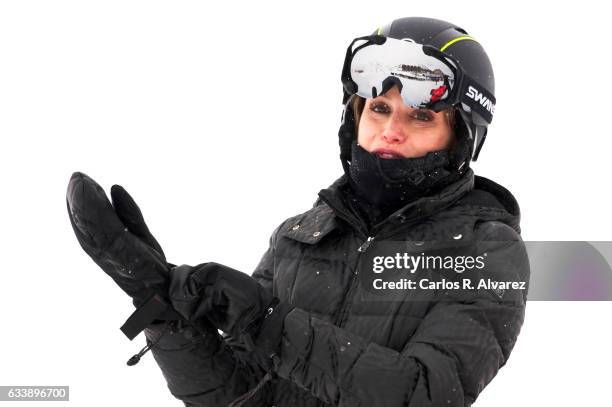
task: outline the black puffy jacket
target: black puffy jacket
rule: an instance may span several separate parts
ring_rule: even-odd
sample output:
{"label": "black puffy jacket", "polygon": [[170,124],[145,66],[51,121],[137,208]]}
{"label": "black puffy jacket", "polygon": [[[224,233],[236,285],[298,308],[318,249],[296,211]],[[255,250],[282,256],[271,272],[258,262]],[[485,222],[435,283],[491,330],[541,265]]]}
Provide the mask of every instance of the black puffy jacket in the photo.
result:
{"label": "black puffy jacket", "polygon": [[[173,395],[189,406],[226,406],[234,399],[251,390],[246,406],[343,406],[347,407],[410,406],[469,406],[507,361],[523,323],[527,291],[501,302],[492,291],[482,290],[471,300],[437,301],[434,293],[423,301],[367,301],[357,274],[358,263],[368,245],[385,240],[436,241],[477,238],[501,241],[516,241],[524,249],[520,236],[518,204],[509,191],[492,181],[475,175],[470,169],[462,178],[436,195],[419,199],[405,206],[369,231],[347,206],[342,195],[347,180],[345,175],[320,193],[313,209],[284,221],[272,234],[270,245],[252,277],[276,296],[296,307],[285,318],[279,364],[270,378],[243,347],[228,337],[223,339],[216,334],[197,335],[188,329],[163,335],[152,351]],[[521,255],[501,267],[499,273],[521,281],[529,281],[529,265],[526,255]],[[159,338],[159,328],[153,326],[145,331],[149,342]]]}

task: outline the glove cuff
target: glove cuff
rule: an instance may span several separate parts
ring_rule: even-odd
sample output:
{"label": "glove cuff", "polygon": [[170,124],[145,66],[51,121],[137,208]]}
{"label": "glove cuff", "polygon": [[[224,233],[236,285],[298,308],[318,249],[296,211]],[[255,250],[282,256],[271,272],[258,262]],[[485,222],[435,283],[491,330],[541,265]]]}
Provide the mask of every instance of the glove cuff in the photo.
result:
{"label": "glove cuff", "polygon": [[152,295],[141,304],[138,305],[137,308],[130,316],[120,328],[123,333],[132,341],[137,335],[162,314],[163,314],[168,307],[168,305],[162,297],[158,295]]}
{"label": "glove cuff", "polygon": [[262,322],[258,333],[254,340],[254,346],[259,353],[263,354],[266,358],[270,358],[275,361],[278,360],[278,355],[282,338],[285,317],[295,307],[285,301],[281,301],[275,297],[272,302],[267,308],[267,312]]}
{"label": "glove cuff", "polygon": [[185,320],[177,321],[166,321],[159,323],[154,323],[150,325],[144,330],[147,344],[156,349],[166,351],[180,350],[200,343],[202,349],[209,349],[213,354],[220,344],[222,339],[216,329],[206,329],[201,327],[197,327]]}

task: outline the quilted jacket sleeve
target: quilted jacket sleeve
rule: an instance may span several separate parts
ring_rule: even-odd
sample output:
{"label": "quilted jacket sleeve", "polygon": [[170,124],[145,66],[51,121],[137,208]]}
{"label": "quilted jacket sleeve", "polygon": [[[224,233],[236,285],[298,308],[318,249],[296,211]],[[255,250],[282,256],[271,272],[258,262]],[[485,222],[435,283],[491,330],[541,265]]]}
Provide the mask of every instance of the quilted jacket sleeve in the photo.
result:
{"label": "quilted jacket sleeve", "polygon": [[[433,305],[414,334],[400,352],[368,341],[331,323],[316,318],[298,307],[285,317],[280,363],[275,367],[279,376],[292,381],[327,403],[340,406],[396,407],[459,406],[470,405],[506,362],[517,338],[524,319],[526,292],[511,294],[502,301],[493,291],[479,290],[470,301],[439,301]],[[495,266],[495,278],[501,280],[528,281],[529,267],[523,242],[513,229],[498,222],[486,222],[478,231],[483,238],[499,240],[515,240],[514,244],[499,243],[494,249],[498,258],[507,260]]]}
{"label": "quilted jacket sleeve", "polygon": [[274,249],[275,251],[277,237],[279,232],[288,221],[287,219],[275,229],[271,235],[268,248],[262,257],[252,276],[256,281],[272,294],[273,294],[273,281],[274,259]]}
{"label": "quilted jacket sleeve", "polygon": [[[145,331],[148,345],[154,343],[151,351],[167,382],[168,387],[172,395],[189,407],[219,406],[226,405],[253,388],[265,373],[256,364],[249,360],[249,355],[229,345],[230,338],[223,339],[215,330],[207,330],[204,335],[195,331],[190,326],[174,331],[164,331],[163,324],[149,326]],[[246,406],[258,406],[267,405],[266,399],[268,392],[261,390]]]}

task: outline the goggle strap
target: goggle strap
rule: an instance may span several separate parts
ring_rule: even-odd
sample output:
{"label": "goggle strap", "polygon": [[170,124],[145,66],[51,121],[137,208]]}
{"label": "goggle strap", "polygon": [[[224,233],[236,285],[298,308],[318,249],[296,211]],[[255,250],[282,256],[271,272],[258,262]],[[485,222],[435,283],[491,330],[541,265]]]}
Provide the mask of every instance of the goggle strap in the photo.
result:
{"label": "goggle strap", "polygon": [[[350,74],[350,67],[352,59],[354,52],[352,48],[355,43],[360,40],[368,40],[371,36],[365,36],[353,39],[347,48],[345,56],[344,64],[341,75],[341,80],[345,88],[345,93],[343,99],[343,105],[350,95],[356,92],[356,86],[352,80]],[[348,87],[353,87],[354,85],[355,89],[346,89]]]}
{"label": "goggle strap", "polygon": [[[345,104],[349,97],[357,91],[357,86],[352,79],[350,73],[350,67],[354,54],[362,48],[373,43],[379,45],[386,41],[386,37],[378,35],[367,35],[369,36],[364,36],[353,39],[347,48],[345,56],[344,64],[341,75],[341,81],[344,87],[343,102],[341,103]],[[353,50],[353,45],[360,40],[366,40],[367,42],[359,46]]]}
{"label": "goggle strap", "polygon": [[476,112],[489,123],[491,123],[496,101],[495,96],[482,87],[475,81],[467,75],[464,75],[462,90],[461,102],[469,106],[471,110]]}

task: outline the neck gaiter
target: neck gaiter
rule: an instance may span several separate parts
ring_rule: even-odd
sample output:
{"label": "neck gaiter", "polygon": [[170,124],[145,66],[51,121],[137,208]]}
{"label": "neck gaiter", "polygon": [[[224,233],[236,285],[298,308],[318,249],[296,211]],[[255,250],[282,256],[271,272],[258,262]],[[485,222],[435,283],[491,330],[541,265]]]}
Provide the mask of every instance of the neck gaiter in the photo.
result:
{"label": "neck gaiter", "polygon": [[435,193],[458,179],[462,174],[450,167],[449,151],[443,150],[431,152],[424,156],[415,158],[383,159],[367,151],[353,141],[351,148],[351,158],[349,176],[349,183],[355,194],[361,210],[365,212],[371,224],[376,223],[408,203],[422,197]]}

